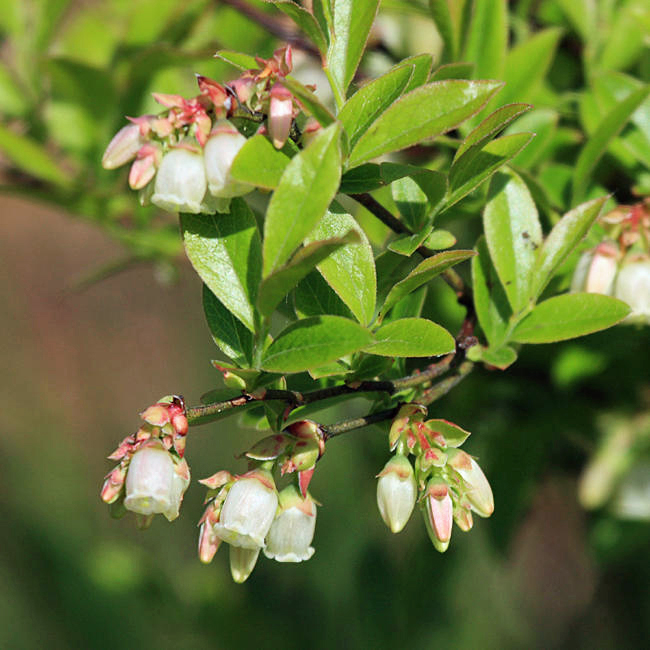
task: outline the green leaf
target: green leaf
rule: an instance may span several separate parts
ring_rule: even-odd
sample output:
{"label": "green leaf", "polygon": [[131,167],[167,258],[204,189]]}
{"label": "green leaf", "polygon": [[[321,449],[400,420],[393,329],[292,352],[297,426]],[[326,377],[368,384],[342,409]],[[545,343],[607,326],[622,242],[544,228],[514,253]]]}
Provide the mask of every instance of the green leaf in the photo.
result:
{"label": "green leaf", "polygon": [[402,66],[394,69],[365,85],[347,100],[337,117],[342,123],[347,134],[350,148],[354,147],[359,138],[377,118],[382,113],[402,94],[414,72],[414,66]]}
{"label": "green leaf", "polygon": [[560,221],[555,225],[545,241],[539,252],[535,267],[532,291],[531,295],[535,298],[540,295],[560,265],[586,235],[598,217],[605,203],[609,197],[602,197],[582,204],[564,215]]}
{"label": "green leaf", "polygon": [[424,245],[428,248],[435,250],[444,250],[450,248],[456,244],[456,237],[449,231],[440,229],[436,229],[430,234],[424,242]]}
{"label": "green leaf", "polygon": [[273,191],[278,185],[281,177],[290,160],[285,154],[275,148],[265,136],[257,134],[248,139],[235,158],[230,170],[231,177],[235,180]]}
{"label": "green leaf", "polygon": [[527,40],[514,47],[507,55],[504,79],[506,83],[499,99],[504,103],[533,100],[535,90],[542,82],[553,60],[558,41],[562,30],[555,28],[550,28],[536,33]]}
{"label": "green leaf", "polygon": [[535,137],[533,133],[519,133],[501,137],[485,144],[480,151],[469,152],[458,160],[452,167],[449,177],[450,186],[445,205],[445,209],[455,204],[492,176],[496,171],[515,157]]}
{"label": "green leaf", "polygon": [[486,347],[475,345],[468,350],[467,357],[472,361],[477,362],[481,362],[499,369],[504,370],[514,363],[517,359],[517,352],[511,347],[506,345],[498,348]]}
{"label": "green leaf", "polygon": [[406,226],[412,231],[416,231],[421,228],[428,211],[428,201],[426,195],[414,178],[407,176],[394,181],[391,185],[391,193],[394,201]]}
{"label": "green leaf", "polygon": [[29,100],[25,93],[14,78],[10,68],[5,64],[0,61],[0,112],[5,116],[23,116],[29,109]]}
{"label": "green leaf", "polygon": [[429,320],[421,318],[404,318],[384,324],[375,331],[375,337],[377,342],[365,348],[366,352],[380,356],[403,357],[422,357],[437,356],[452,352],[455,348],[455,342],[452,335],[439,325]]}
{"label": "green leaf", "polygon": [[258,308],[262,316],[266,317],[270,315],[278,304],[314,267],[343,246],[359,239],[356,232],[352,232],[342,237],[336,237],[320,241],[314,241],[298,251],[287,265],[275,271],[262,282],[259,293],[258,302]]}
{"label": "green leaf", "polygon": [[505,135],[509,135],[524,132],[531,132],[535,134],[535,138],[514,158],[513,164],[520,168],[532,168],[540,162],[553,143],[554,137],[557,131],[557,125],[559,118],[558,112],[552,109],[538,109],[530,112],[519,119],[505,131]]}
{"label": "green leaf", "polygon": [[262,362],[262,368],[269,371],[283,373],[293,373],[319,367],[366,347],[373,342],[373,336],[367,329],[350,320],[337,316],[324,315],[305,319],[291,325],[282,332],[265,352]]}
{"label": "green leaf", "polygon": [[460,49],[458,24],[460,22],[458,14],[462,11],[461,3],[456,0],[429,0],[430,11],[437,30],[441,37],[444,44],[444,54],[445,60],[451,61],[455,60]]}
{"label": "green leaf", "polygon": [[381,314],[386,314],[390,308],[405,296],[437,276],[447,269],[475,255],[475,251],[463,250],[454,250],[440,253],[426,259],[422,262],[402,280],[393,286],[388,294],[381,310]]}
{"label": "green leaf", "polygon": [[468,63],[459,62],[455,63],[450,63],[442,65],[433,72],[429,80],[431,82],[453,79],[468,79],[472,77],[474,67],[474,63]]}
{"label": "green leaf", "polygon": [[318,133],[310,144],[292,159],[282,175],[280,182],[269,203],[266,216],[263,250],[263,276],[267,277],[275,270],[284,265],[294,251],[312,230],[325,213],[338,188],[341,174],[339,141],[341,128],[339,124],[334,124]]}
{"label": "green leaf", "polygon": [[475,128],[470,132],[456,152],[454,158],[454,165],[464,156],[470,156],[475,151],[479,150],[497,134],[518,117],[532,108],[530,104],[517,103],[503,106],[492,113],[488,116]]}
{"label": "green leaf", "polygon": [[342,316],[346,318],[353,318],[352,313],[327,283],[319,272],[311,272],[299,283],[294,291],[294,306],[296,314],[299,318],[328,314]]}
{"label": "green leaf", "polygon": [[373,319],[376,296],[376,273],[372,249],[365,234],[354,218],[335,205],[332,210],[327,212],[305,242],[343,236],[344,233],[353,232],[357,234],[357,242],[349,243],[335,251],[318,265],[318,269],[327,282],[350,310],[361,324],[366,325]]}
{"label": "green leaf", "polygon": [[599,294],[583,293],[574,293],[556,296],[537,305],[532,312],[517,325],[511,337],[512,341],[523,343],[547,343],[574,338],[605,329],[619,322],[630,313],[630,308],[626,303],[611,297]]}
{"label": "green leaf", "polygon": [[338,0],[332,3],[333,23],[333,33],[330,38],[330,44],[327,56],[327,70],[333,85],[333,89],[337,97],[344,100],[347,89],[354,76],[359,63],[373,22],[379,5],[379,0]]}
{"label": "green leaf", "polygon": [[261,245],[255,217],[242,198],[232,199],[229,214],[204,215],[181,214],[181,229],[187,256],[198,275],[229,311],[233,313],[249,330],[255,331],[255,304],[260,280],[261,258]]}
{"label": "green leaf", "polygon": [[479,323],[491,347],[500,345],[505,337],[511,312],[504,290],[500,282],[490,256],[485,239],[482,235],[476,245],[477,256],[472,259],[472,279],[474,304]]}
{"label": "green leaf", "polygon": [[343,174],[339,191],[345,194],[358,194],[373,191],[387,184],[383,178],[381,172],[381,166],[373,163],[366,163],[350,170]]}
{"label": "green leaf", "polygon": [[482,108],[485,104],[501,87],[501,82],[449,80],[425,85],[406,94],[392,104],[371,126],[360,138],[350,154],[348,166],[353,167],[380,155],[412,146],[424,140],[430,139],[455,127]]}
{"label": "green leaf", "polygon": [[70,174],[65,172],[51,156],[47,150],[38,142],[24,135],[20,135],[0,124],[0,151],[19,169],[43,181],[49,182],[64,188],[70,186],[72,181]]}
{"label": "green leaf", "polygon": [[428,238],[434,228],[430,226],[411,235],[405,234],[399,236],[388,244],[388,249],[403,256],[410,257],[424,241]]}
{"label": "green leaf", "polygon": [[573,180],[573,202],[583,197],[586,191],[591,173],[613,140],[621,131],[632,115],[650,94],[650,85],[645,85],[632,93],[619,103],[602,120],[581,151],[576,162]]}
{"label": "green leaf", "polygon": [[292,19],[316,46],[323,56],[327,51],[327,40],[313,14],[296,4],[291,0],[264,0],[270,2]]}
{"label": "green leaf", "polygon": [[433,63],[433,59],[430,54],[426,53],[408,57],[395,66],[395,69],[401,67],[413,67],[412,75],[403,92],[406,93],[422,85],[428,81]]}
{"label": "green leaf", "polygon": [[565,14],[569,21],[576,30],[583,41],[587,42],[592,39],[596,32],[597,16],[597,5],[590,0],[556,0],[556,2]]}
{"label": "green leaf", "polygon": [[491,78],[498,79],[503,77],[503,73],[508,43],[508,13],[506,0],[476,0],[473,4],[473,12],[464,53],[462,60],[476,62],[476,78]]}
{"label": "green leaf", "polygon": [[283,84],[294,96],[302,105],[306,112],[315,118],[319,124],[324,127],[328,126],[334,122],[336,118],[325,105],[323,105],[314,93],[295,78],[288,76],[283,80]]}
{"label": "green leaf", "polygon": [[491,258],[514,312],[518,312],[525,308],[529,299],[533,271],[538,249],[542,242],[542,233],[535,204],[526,185],[520,177],[513,172],[496,174],[491,182],[490,195],[483,214],[484,230]]}
{"label": "green leaf", "polygon": [[248,367],[252,366],[253,352],[253,337],[251,333],[218,299],[207,286],[203,284],[203,307],[209,328],[216,345],[239,366]]}
{"label": "green leaf", "polygon": [[226,50],[218,50],[214,56],[242,70],[258,69],[259,65],[254,56],[242,53]]}

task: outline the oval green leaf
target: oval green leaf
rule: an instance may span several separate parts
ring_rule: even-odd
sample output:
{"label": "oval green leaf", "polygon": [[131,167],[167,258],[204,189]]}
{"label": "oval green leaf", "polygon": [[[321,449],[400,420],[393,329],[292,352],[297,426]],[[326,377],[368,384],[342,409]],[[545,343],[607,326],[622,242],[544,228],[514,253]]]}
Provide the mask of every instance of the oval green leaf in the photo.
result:
{"label": "oval green leaf", "polygon": [[269,371],[283,373],[295,373],[322,366],[366,347],[373,342],[373,336],[367,329],[346,318],[326,315],[314,317],[299,321],[287,327],[267,349],[262,360],[262,368]]}
{"label": "oval green leaf", "polygon": [[455,342],[453,336],[441,326],[429,320],[421,318],[403,318],[383,325],[374,332],[376,343],[365,348],[364,351],[375,355],[397,357],[426,357],[443,355],[452,352],[455,348]]}

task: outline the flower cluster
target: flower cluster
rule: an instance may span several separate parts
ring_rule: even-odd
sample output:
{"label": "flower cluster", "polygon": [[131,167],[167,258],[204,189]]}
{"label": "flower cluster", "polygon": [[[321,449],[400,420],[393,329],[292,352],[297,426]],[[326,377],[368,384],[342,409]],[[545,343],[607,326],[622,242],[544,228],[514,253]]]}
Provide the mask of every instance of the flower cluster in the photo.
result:
{"label": "flower cluster", "polygon": [[650,201],[631,206],[620,206],[602,218],[602,224],[608,233],[608,238],[593,249],[585,251],[580,258],[574,272],[571,285],[572,292],[581,291],[611,295],[627,303],[633,309],[625,322],[632,323],[650,323]]}
{"label": "flower cluster", "polygon": [[155,514],[163,514],[170,522],[178,517],[183,496],[190,482],[189,464],[184,460],[185,438],[188,428],[182,398],[175,396],[167,396],[140,414],[145,423],[133,434],[125,438],[109,458],[120,463],[106,476],[101,492],[101,498],[118,512],[129,510],[137,514],[140,527],[147,527]]}
{"label": "flower cluster", "polygon": [[[290,425],[284,433],[265,438],[246,453],[254,467],[243,475],[235,476],[223,470],[200,482],[208,488],[205,511],[199,523],[200,527],[198,552],[200,560],[205,563],[211,562],[221,543],[226,542],[230,547],[230,562],[232,577],[238,583],[244,582],[252,572],[262,549],[266,557],[281,562],[299,562],[307,560],[313,555],[314,549],[311,545],[315,530],[316,516],[316,503],[307,490],[316,462],[322,453],[323,442],[319,427],[312,422],[304,421]],[[290,484],[278,493],[271,470],[277,465],[282,475],[297,472],[297,485]]]}
{"label": "flower cluster", "polygon": [[[389,436],[390,448],[396,452],[378,476],[377,499],[379,510],[383,520],[393,533],[397,533],[404,528],[418,500],[422,510],[427,530],[436,549],[442,553],[447,549],[450,541],[453,522],[465,532],[471,529],[473,523],[472,512],[484,517],[489,517],[494,509],[493,495],[488,481],[474,458],[458,448],[470,434],[456,425],[444,420],[424,420],[426,409],[418,404],[409,404],[402,407],[392,425]],[[415,455],[415,468],[411,464],[407,455]]]}
{"label": "flower cluster", "polygon": [[145,115],[129,119],[131,123],[120,130],[108,145],[102,160],[104,168],[113,169],[132,162],[129,175],[129,186],[139,191],[142,204],[150,202],[166,211],[213,214],[217,211],[227,211],[230,199],[251,192],[253,186],[231,179],[230,171],[233,161],[246,139],[228,118],[243,117],[261,123],[258,132],[268,133],[275,147],[280,149],[288,139],[293,121],[299,111],[295,99],[282,82],[292,68],[291,47],[287,46],[277,50],[269,60],[257,58],[259,69],[245,71],[241,77],[225,85],[198,74],[199,95],[189,99],[176,95],[154,93],[153,98],[167,110],[159,115]]}

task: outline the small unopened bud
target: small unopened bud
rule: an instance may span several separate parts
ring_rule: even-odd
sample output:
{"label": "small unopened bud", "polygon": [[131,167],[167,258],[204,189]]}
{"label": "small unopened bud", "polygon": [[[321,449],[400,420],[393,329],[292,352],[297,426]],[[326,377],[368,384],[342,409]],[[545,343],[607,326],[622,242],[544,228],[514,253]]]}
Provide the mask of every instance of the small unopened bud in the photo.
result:
{"label": "small unopened bud", "polygon": [[311,543],[314,535],[316,519],[316,505],[309,495],[304,499],[294,485],[288,485],[279,495],[279,509],[266,538],[266,546],[263,553],[269,558],[281,562],[299,562],[307,560],[315,553]]}
{"label": "small unopened bud", "polygon": [[214,528],[217,535],[223,540],[234,546],[239,546],[249,549],[258,549],[265,546],[264,540],[270,528],[276,513],[278,498],[272,476],[269,472],[262,470],[254,470],[237,479],[229,490],[222,508],[219,521]]}
{"label": "small unopened bud", "polygon": [[154,193],[151,198],[151,202],[162,209],[171,212],[183,212],[195,214],[208,211],[204,202],[207,187],[207,183],[203,157],[199,152],[184,148],[177,148],[166,153],[162,160],[155,180]]}
{"label": "small unopened bud", "polygon": [[205,165],[209,191],[213,196],[221,198],[230,198],[246,194],[253,190],[252,186],[234,181],[229,174],[234,159],[247,140],[228,120],[222,120],[215,123],[204,149]]}
{"label": "small unopened bud", "polygon": [[230,546],[230,562],[231,574],[234,582],[240,584],[246,581],[252,572],[258,559],[260,548],[251,549],[235,546]]}
{"label": "small unopened bud", "polygon": [[138,151],[146,142],[141,135],[139,126],[135,124],[130,124],[120,129],[108,145],[102,159],[102,166],[106,169],[115,169],[129,162],[135,158]]}
{"label": "small unopened bud", "polygon": [[631,307],[632,311],[625,322],[641,322],[650,323],[650,261],[646,260],[644,261],[634,262],[623,267],[619,274],[616,282],[615,297],[625,302]]}
{"label": "small unopened bud", "polygon": [[618,250],[614,244],[608,242],[604,242],[594,249],[583,253],[575,269],[571,285],[571,292],[579,292],[598,293],[611,296],[618,266]]}
{"label": "small unopened bud", "polygon": [[377,485],[377,502],[379,511],[383,520],[393,533],[397,533],[401,531],[409,520],[417,498],[417,487],[412,466],[406,457],[402,455],[396,455],[388,461],[381,473],[378,475],[379,479]]}
{"label": "small unopened bud", "polygon": [[464,532],[468,532],[473,526],[473,517],[470,509],[461,505],[454,504],[453,513],[453,519],[457,526]]}
{"label": "small unopened bud", "polygon": [[446,551],[449,545],[452,530],[453,520],[453,504],[447,484],[435,478],[430,480],[427,486],[424,501],[424,515],[426,528],[434,547],[440,552]]}
{"label": "small unopened bud", "polygon": [[162,158],[161,150],[159,146],[154,144],[145,144],[138,150],[136,159],[133,163],[130,169],[128,182],[130,187],[135,190],[141,190],[147,186],[156,174],[156,169]]}
{"label": "small unopened bud", "polygon": [[470,455],[458,449],[451,449],[448,453],[448,466],[451,466],[461,477],[465,483],[466,489],[464,493],[471,506],[472,510],[482,517],[488,517],[494,512],[494,500],[492,491],[488,481],[480,467]]}
{"label": "small unopened bud", "polygon": [[293,117],[293,101],[292,94],[280,83],[276,83],[272,88],[270,94],[270,101],[268,123],[268,129],[274,146],[278,149],[283,147],[289,135],[290,130]]}

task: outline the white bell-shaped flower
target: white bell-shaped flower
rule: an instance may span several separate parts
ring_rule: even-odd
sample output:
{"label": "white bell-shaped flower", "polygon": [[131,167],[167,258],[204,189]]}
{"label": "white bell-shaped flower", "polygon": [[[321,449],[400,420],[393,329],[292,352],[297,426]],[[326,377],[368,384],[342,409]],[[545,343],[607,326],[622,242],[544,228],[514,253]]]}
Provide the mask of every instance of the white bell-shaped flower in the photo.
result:
{"label": "white bell-shaped flower", "polygon": [[264,541],[274,519],[278,504],[278,498],[272,476],[269,472],[262,470],[254,470],[235,481],[227,495],[220,514],[219,521],[214,527],[214,533],[224,541],[234,546],[238,546],[249,549],[258,549],[264,547]]}
{"label": "white bell-shaped flower", "polygon": [[630,322],[643,322],[650,323],[650,261],[646,260],[630,263],[623,267],[619,273],[616,283],[615,297],[627,303],[633,310],[626,320]]}
{"label": "white bell-shaped flower", "polygon": [[142,515],[163,514],[170,522],[178,516],[183,495],[189,484],[189,472],[185,463],[181,473],[178,472],[171,453],[166,450],[158,443],[153,443],[145,446],[135,452],[129,464],[126,480],[126,493],[124,504],[126,509]]}
{"label": "white bell-shaped flower", "polygon": [[587,251],[581,256],[575,269],[571,284],[571,292],[579,292],[598,293],[610,296],[613,292],[614,282],[618,268],[617,252],[614,246],[609,243],[604,243],[595,249]]}
{"label": "white bell-shaped flower", "polygon": [[234,159],[247,140],[228,120],[220,120],[214,125],[204,149],[205,165],[209,192],[215,197],[224,198],[231,198],[249,193],[254,188],[250,185],[235,181],[230,177],[230,170]]}
{"label": "white bell-shaped flower", "polygon": [[316,519],[316,505],[309,495],[303,499],[299,492],[294,486],[290,485],[279,494],[280,508],[278,513],[272,524],[266,539],[266,546],[264,550],[266,557],[281,562],[300,562],[310,559],[314,553],[314,549],[311,545],[314,535]]}
{"label": "white bell-shaped flower", "polygon": [[202,212],[213,213],[214,211],[204,200],[207,188],[207,183],[203,154],[188,148],[179,147],[170,151],[164,155],[156,176],[151,203],[169,212],[183,212],[197,214]]}
{"label": "white bell-shaped flower", "polygon": [[490,517],[494,510],[494,499],[491,487],[485,475],[479,465],[470,455],[459,449],[448,449],[448,465],[458,472],[465,485],[465,489],[464,493],[471,506],[472,510],[482,517]]}
{"label": "white bell-shaped flower", "polygon": [[401,531],[409,520],[417,499],[417,487],[412,466],[406,457],[402,455],[397,455],[390,459],[378,476],[377,491],[377,503],[381,517],[393,533],[397,533]]}

